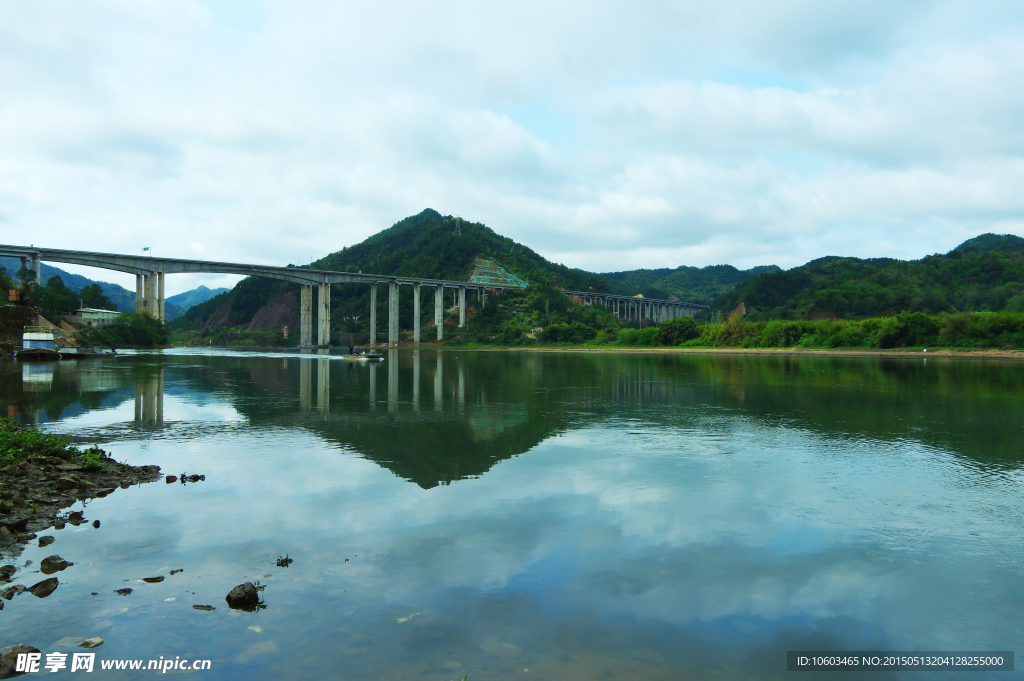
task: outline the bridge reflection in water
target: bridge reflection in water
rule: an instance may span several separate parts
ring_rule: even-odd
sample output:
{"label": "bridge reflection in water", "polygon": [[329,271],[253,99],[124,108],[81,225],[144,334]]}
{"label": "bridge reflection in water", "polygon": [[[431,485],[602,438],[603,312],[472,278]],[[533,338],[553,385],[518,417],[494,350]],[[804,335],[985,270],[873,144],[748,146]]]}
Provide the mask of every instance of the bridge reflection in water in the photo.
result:
{"label": "bridge reflection in water", "polygon": [[906,424],[921,418],[916,406],[897,397],[917,389],[951,427],[948,431],[930,430],[926,443],[954,453],[974,466],[1022,467],[1019,441],[1008,428],[991,428],[988,400],[1020,397],[1024,367],[957,362],[924,365],[903,360],[781,357],[624,355],[586,356],[532,353],[472,353],[465,350],[389,350],[384,363],[351,363],[336,355],[200,354],[118,356],[38,366],[0,359],[0,411],[27,425],[42,425],[92,412],[98,416],[75,426],[74,434],[96,442],[132,439],[159,428],[169,438],[194,439],[199,421],[209,424],[212,433],[226,421],[244,421],[248,427],[302,428],[316,435],[325,446],[366,458],[425,489],[485,473],[498,462],[528,451],[548,437],[597,424],[625,427],[648,423],[684,430],[719,432],[714,410],[741,410],[749,419],[774,426],[781,419],[795,427],[831,433],[840,416],[849,437],[880,440],[906,436]]}
{"label": "bridge reflection in water", "polygon": [[[330,386],[331,368],[340,365],[336,355],[332,358],[328,356],[299,358],[299,411],[312,411],[314,389],[316,396],[316,411],[325,415],[330,414]],[[398,350],[388,350],[385,363],[372,362],[349,365],[351,369],[366,372],[368,381],[368,403],[370,412],[376,412],[378,403],[378,374],[387,372],[387,410],[390,415],[397,415],[399,411],[400,376],[402,372],[400,356]],[[411,352],[411,412],[421,412],[421,396],[422,368],[425,364],[427,371],[433,370],[433,411],[441,411],[445,400],[444,381],[444,352],[437,351],[424,358],[423,351],[416,349]],[[456,413],[464,413],[466,398],[466,378],[464,365],[458,364],[455,383],[451,387],[451,398],[456,408]],[[287,369],[288,363],[286,358],[282,367]],[[329,351],[323,350],[319,354],[327,355]],[[316,378],[314,382],[314,364]]]}
{"label": "bridge reflection in water", "polygon": [[164,419],[164,368],[160,366],[158,370],[138,380],[135,385],[134,420],[136,424],[147,425],[162,424]]}

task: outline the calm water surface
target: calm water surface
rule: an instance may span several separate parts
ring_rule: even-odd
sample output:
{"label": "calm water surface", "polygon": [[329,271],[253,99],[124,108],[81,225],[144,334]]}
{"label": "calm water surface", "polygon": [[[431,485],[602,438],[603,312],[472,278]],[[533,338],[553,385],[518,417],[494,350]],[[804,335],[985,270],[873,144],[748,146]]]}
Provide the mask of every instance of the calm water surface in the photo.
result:
{"label": "calm water surface", "polygon": [[[108,449],[117,460],[161,466],[164,474],[205,474],[206,482],[139,485],[87,503],[84,515],[103,524],[52,530],[56,543],[24,551],[17,581],[31,584],[40,559],[55,552],[73,563],[50,598],[15,597],[0,615],[0,643],[27,642],[48,653],[63,636],[102,636],[97,658],[209,658],[212,671],[190,673],[205,679],[621,679],[782,679],[787,649],[1014,650],[1024,635],[1024,518],[1022,495],[1024,365],[1000,362],[867,359],[393,351],[381,366],[352,365],[335,356],[175,351],[36,366],[0,362],[0,401],[22,421]],[[267,608],[251,613],[229,610],[223,598],[234,585],[258,578]],[[963,678],[964,674],[857,674],[858,678]],[[185,571],[154,585],[135,581],[180,568]],[[138,678],[147,672],[96,672],[94,678]],[[1017,673],[971,673],[970,678],[1011,678]],[[274,565],[286,553],[296,561],[286,569]],[[213,612],[193,611],[192,604],[214,604]],[[126,585],[135,591],[126,598],[112,592]]]}

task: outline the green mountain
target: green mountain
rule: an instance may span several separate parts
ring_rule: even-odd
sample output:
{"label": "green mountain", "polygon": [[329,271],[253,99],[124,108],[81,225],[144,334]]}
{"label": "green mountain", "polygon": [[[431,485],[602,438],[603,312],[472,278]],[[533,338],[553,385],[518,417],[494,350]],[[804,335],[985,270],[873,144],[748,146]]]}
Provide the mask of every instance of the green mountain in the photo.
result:
{"label": "green mountain", "polygon": [[201,284],[196,289],[165,298],[165,305],[173,304],[183,312],[198,304],[205,302],[218,295],[229,291],[231,289],[223,288],[210,289]]}
{"label": "green mountain", "polygon": [[671,296],[682,301],[708,305],[716,298],[746,280],[764,273],[781,272],[781,268],[774,265],[760,266],[745,270],[741,270],[729,265],[717,265],[702,268],[683,266],[673,269],[668,268],[649,270],[644,269],[619,272],[603,273],[599,275],[611,281],[615,292],[630,295],[640,293],[649,298],[667,298]]}
{"label": "green mountain", "polygon": [[[508,271],[532,283],[553,283],[565,288],[611,293],[611,282],[597,275],[550,262],[529,248],[500,235],[484,225],[442,215],[435,210],[427,209],[351,247],[344,248],[312,263],[307,267],[316,269],[467,281],[472,271],[475,258],[481,256],[495,260]],[[252,329],[277,329],[284,325],[294,328],[298,321],[298,285],[255,277],[243,279],[233,290],[191,307],[171,328],[184,330],[241,327]],[[369,301],[369,286],[352,284],[333,287],[331,301],[333,330],[364,330]],[[412,296],[403,295],[400,304],[400,326],[408,329],[412,322]],[[379,315],[382,325],[385,315]]]}
{"label": "green mountain", "polygon": [[912,262],[885,258],[867,259],[828,256],[784,272],[766,273],[743,282],[714,301],[714,308],[726,312],[744,302],[751,319],[810,319],[836,317],[849,318],[891,315],[902,311],[936,313],[956,310],[997,311],[1024,311],[1024,239],[1011,235],[985,234],[965,242],[946,254],[936,254]]}

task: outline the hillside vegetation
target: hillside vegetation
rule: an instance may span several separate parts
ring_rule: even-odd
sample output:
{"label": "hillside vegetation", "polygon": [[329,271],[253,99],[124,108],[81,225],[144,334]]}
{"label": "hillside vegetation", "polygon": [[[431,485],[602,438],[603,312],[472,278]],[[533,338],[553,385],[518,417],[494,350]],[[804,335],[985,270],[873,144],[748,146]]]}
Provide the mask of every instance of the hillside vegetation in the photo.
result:
{"label": "hillside vegetation", "polygon": [[668,268],[648,270],[644,269],[628,271],[603,273],[599,275],[610,281],[616,293],[627,295],[642,293],[645,297],[665,299],[671,296],[685,302],[709,305],[718,297],[742,282],[764,273],[781,272],[781,268],[774,265],[760,266],[745,270],[740,270],[730,265],[715,265],[702,268],[683,266],[673,269]]}
{"label": "hillside vegetation", "polygon": [[[610,283],[597,275],[550,262],[532,250],[496,233],[482,224],[459,220],[460,234],[456,234],[456,220],[429,209],[408,218],[356,245],[331,254],[306,266],[315,269],[466,281],[471,273],[475,256],[493,258],[509,271],[532,283],[556,284],[565,288],[610,292]],[[232,290],[193,307],[169,326],[178,330],[214,330],[226,326],[242,326],[257,330],[261,329],[257,315],[275,300],[296,309],[299,286],[285,282],[251,277],[242,281]],[[361,284],[333,286],[331,300],[333,331],[366,331],[369,305],[369,287]],[[401,328],[411,328],[413,312],[411,296],[406,288],[401,297],[399,316]],[[381,330],[386,323],[386,313],[377,315]],[[293,327],[297,319],[293,311],[290,317]],[[378,304],[383,306],[384,296],[378,296]]]}
{"label": "hillside vegetation", "polygon": [[792,319],[864,318],[876,316],[891,316],[904,311],[931,314],[959,311],[1024,311],[1024,239],[1015,236],[986,234],[967,241],[945,255],[938,254],[914,261],[901,261],[887,258],[863,259],[844,257],[824,257],[784,272],[766,273],[743,282],[714,301],[714,308],[727,312],[743,301],[748,311],[748,320]]}

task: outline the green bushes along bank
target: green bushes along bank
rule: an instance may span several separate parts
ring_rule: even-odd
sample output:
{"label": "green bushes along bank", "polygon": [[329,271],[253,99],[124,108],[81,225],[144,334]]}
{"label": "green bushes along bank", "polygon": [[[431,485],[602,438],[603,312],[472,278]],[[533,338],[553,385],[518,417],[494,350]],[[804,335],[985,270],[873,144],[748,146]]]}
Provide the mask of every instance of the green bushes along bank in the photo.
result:
{"label": "green bushes along bank", "polygon": [[745,321],[736,315],[723,324],[698,325],[689,319],[675,319],[647,329],[620,329],[615,338],[607,341],[626,346],[656,346],[767,348],[869,348],[884,349],[908,347],[940,347],[1024,349],[1024,313],[976,314],[965,312],[938,315],[926,315],[922,313],[902,313],[897,316],[856,320],[795,320]]}

